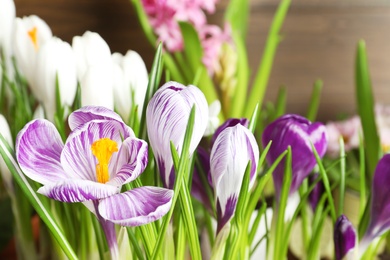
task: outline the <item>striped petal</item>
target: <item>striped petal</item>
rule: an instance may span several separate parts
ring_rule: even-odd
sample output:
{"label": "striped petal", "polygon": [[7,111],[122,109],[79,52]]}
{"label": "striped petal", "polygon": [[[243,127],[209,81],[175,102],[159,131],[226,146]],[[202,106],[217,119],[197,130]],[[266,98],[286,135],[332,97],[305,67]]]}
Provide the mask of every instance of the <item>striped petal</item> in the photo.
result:
{"label": "striped petal", "polygon": [[228,127],[219,134],[214,144],[211,152],[210,161],[211,166],[210,171],[215,192],[217,205],[216,205],[218,216],[218,231],[230,220],[234,213],[237,201],[246,167],[249,161],[251,161],[251,168],[250,177],[252,181],[257,169],[259,153],[259,148],[253,135],[247,128],[240,124],[238,124],[232,127]]}
{"label": "striped petal", "polygon": [[115,175],[113,175],[111,180],[107,183],[116,186],[120,186],[126,183],[128,183],[134,180],[143,172],[147,165],[148,161],[148,146],[146,142],[140,139],[134,138],[127,138],[123,143],[118,153],[117,159],[116,163],[112,162],[116,165]]}
{"label": "striped petal", "polygon": [[112,119],[123,123],[122,119],[121,118],[118,114],[111,110],[107,108],[99,106],[85,106],[70,114],[69,117],[68,121],[70,129],[73,130],[78,127],[90,121],[97,119],[108,119],[106,120]]}
{"label": "striped petal", "polygon": [[[65,146],[61,155],[61,162],[65,171],[73,178],[96,181],[96,166],[98,162],[92,153],[91,146],[94,142],[102,138],[108,138],[116,142],[119,148],[121,147],[122,141],[122,137],[129,134],[124,132],[122,124],[115,120],[95,120],[89,122],[74,130],[69,136],[65,144]],[[109,163],[109,173],[114,173],[115,163]],[[117,159],[118,153],[114,153],[111,158],[111,162],[115,162]]]}
{"label": "striped petal", "polygon": [[78,202],[82,202],[106,198],[120,192],[119,188],[114,186],[91,181],[87,180],[77,180],[70,179],[62,181],[53,184],[49,184],[40,188],[37,192],[50,198],[60,201],[69,203]]}
{"label": "striped petal", "polygon": [[203,93],[196,86],[190,86],[186,87],[176,82],[168,82],[157,91],[150,101],[147,108],[147,128],[149,138],[165,187],[173,187],[172,168],[173,164],[171,156],[170,145],[171,140],[180,154],[186,128],[192,106],[195,105],[195,118],[193,135],[190,145],[190,153],[192,154],[201,140],[207,126],[208,120],[208,107],[206,99]]}
{"label": "striped petal", "polygon": [[336,260],[349,259],[356,259],[355,254],[357,250],[355,250],[357,242],[357,236],[356,231],[352,224],[345,215],[341,215],[337,220],[335,226],[334,234],[334,238],[335,254]]}
{"label": "striped petal", "polygon": [[171,206],[173,194],[173,190],[156,187],[148,187],[147,186],[138,188],[119,194],[109,197],[101,201],[98,208],[100,215],[105,219],[117,224],[125,226],[138,226],[152,222],[164,216],[169,210]]}
{"label": "striped petal", "polygon": [[67,176],[62,167],[60,161],[60,156],[64,146],[58,131],[52,123],[43,119],[39,119],[29,122],[19,133],[16,142],[16,156],[19,164],[24,173],[30,178],[35,181],[44,184],[44,185],[56,182],[68,177]]}

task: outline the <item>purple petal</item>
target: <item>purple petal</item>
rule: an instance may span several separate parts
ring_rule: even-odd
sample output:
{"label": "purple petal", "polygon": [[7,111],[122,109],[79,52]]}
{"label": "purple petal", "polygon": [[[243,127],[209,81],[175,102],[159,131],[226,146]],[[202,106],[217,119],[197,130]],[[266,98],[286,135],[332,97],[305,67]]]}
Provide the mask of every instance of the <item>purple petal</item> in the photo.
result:
{"label": "purple petal", "polygon": [[116,163],[112,162],[116,165],[115,173],[112,178],[108,183],[112,185],[119,186],[130,182],[134,180],[143,172],[147,165],[148,161],[148,146],[146,142],[140,139],[134,138],[127,138],[123,143],[118,153],[117,159]]}
{"label": "purple petal", "polygon": [[353,226],[346,216],[342,215],[337,219],[335,226],[334,234],[334,238],[335,252],[336,260],[340,260],[344,258],[346,255],[354,250],[356,245],[357,239],[355,228]]}
{"label": "purple petal", "polygon": [[[108,138],[116,142],[119,149],[122,143],[122,137],[128,135],[123,128],[121,123],[115,120],[94,120],[75,129],[69,136],[65,144],[65,146],[61,155],[61,162],[65,171],[73,178],[95,181],[97,181],[96,174],[96,170],[97,160],[92,153],[91,146],[94,142],[102,138]],[[115,163],[109,163],[109,173],[112,175],[115,169]],[[116,162],[117,160],[118,153],[114,153],[111,158],[111,162]]]}
{"label": "purple petal", "polygon": [[40,119],[29,122],[19,133],[16,142],[16,156],[19,164],[24,173],[30,178],[35,181],[44,184],[50,184],[61,180],[67,177],[67,176],[62,167],[60,161],[60,155],[64,146],[58,131],[52,123],[43,119]]}
{"label": "purple petal", "polygon": [[[312,123],[305,118],[298,115],[286,115],[279,118],[266,127],[262,136],[262,142],[265,147],[272,139],[273,142],[267,155],[267,160],[269,164],[273,163],[279,155],[285,151],[290,145],[292,150],[292,181],[290,190],[290,194],[294,193],[298,188],[302,182],[310,173],[316,164],[316,161],[312,151],[311,144],[312,143],[321,157],[325,154],[327,145],[327,138],[326,129],[324,125],[320,123]],[[285,163],[282,161],[275,170],[273,175],[276,193],[277,198],[279,195],[283,180]]]}
{"label": "purple petal", "polygon": [[217,207],[220,207],[220,212],[218,215],[218,221],[221,222],[222,218],[229,219],[233,216],[234,210],[229,209],[229,202],[234,198],[238,198],[242,182],[248,162],[251,161],[251,166],[250,177],[252,181],[257,169],[259,153],[259,149],[256,141],[252,133],[245,127],[240,124],[235,125],[237,126],[225,128],[218,136],[212,148],[210,159],[210,169],[213,185],[218,203]]}
{"label": "purple petal", "polygon": [[379,236],[385,232],[390,229],[390,189],[387,187],[390,187],[390,154],[385,154],[382,158],[378,163],[375,172],[373,179],[371,192],[372,191],[370,215],[370,220],[369,225],[363,239],[366,243],[371,242],[375,238]]}
{"label": "purple petal", "polygon": [[218,136],[225,128],[234,126],[238,124],[240,124],[246,127],[248,127],[249,123],[249,120],[245,118],[231,118],[227,120],[226,120],[222,125],[218,127],[212,137],[211,144],[212,146]]}
{"label": "purple petal", "polygon": [[52,184],[45,185],[38,190],[37,192],[42,194],[52,199],[60,201],[69,203],[76,202],[82,202],[90,200],[94,200],[106,198],[115,194],[120,191],[118,187],[114,186],[91,181],[87,180],[74,180],[70,179],[66,180]]}
{"label": "purple petal", "polygon": [[218,234],[225,225],[231,219],[234,214],[236,208],[238,197],[239,196],[232,196],[227,199],[227,200],[223,206],[222,206],[220,201],[218,199],[217,202],[217,214],[218,218],[217,233]]}
{"label": "purple petal", "polygon": [[168,82],[157,91],[150,101],[147,108],[147,127],[150,143],[159,166],[159,170],[164,182],[168,187],[172,187],[171,173],[173,164],[171,156],[170,141],[172,141],[180,154],[181,151],[185,132],[192,106],[195,105],[195,117],[194,128],[192,138],[190,145],[190,153],[192,154],[201,140],[207,126],[208,120],[208,106],[204,95],[196,86],[190,86],[186,87],[176,82]]}
{"label": "purple petal", "polygon": [[169,210],[171,206],[173,194],[173,190],[156,187],[149,187],[145,186],[109,197],[101,201],[99,205],[99,214],[105,219],[117,224],[125,226],[138,226],[152,222],[164,216]]}
{"label": "purple petal", "polygon": [[[84,124],[93,120],[115,120],[119,122],[123,123],[123,121],[119,115],[113,111],[104,107],[94,106],[85,106],[75,111],[69,115],[68,123],[70,128],[72,131],[78,127]],[[131,136],[134,136],[133,132]]]}

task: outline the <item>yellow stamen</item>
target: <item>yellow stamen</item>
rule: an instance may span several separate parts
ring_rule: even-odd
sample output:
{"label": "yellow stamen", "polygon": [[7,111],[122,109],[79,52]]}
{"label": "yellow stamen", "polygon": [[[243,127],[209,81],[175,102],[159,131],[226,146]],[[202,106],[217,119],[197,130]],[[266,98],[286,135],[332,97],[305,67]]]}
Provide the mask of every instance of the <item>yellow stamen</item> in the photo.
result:
{"label": "yellow stamen", "polygon": [[28,34],[33,44],[36,51],[38,50],[38,42],[37,31],[37,27],[33,27],[29,32],[28,30]]}
{"label": "yellow stamen", "polygon": [[117,144],[116,142],[108,138],[103,138],[96,141],[91,145],[91,149],[93,154],[97,159],[98,160],[98,164],[96,165],[96,169],[97,181],[101,183],[106,183],[109,179],[108,165],[113,153],[118,151]]}

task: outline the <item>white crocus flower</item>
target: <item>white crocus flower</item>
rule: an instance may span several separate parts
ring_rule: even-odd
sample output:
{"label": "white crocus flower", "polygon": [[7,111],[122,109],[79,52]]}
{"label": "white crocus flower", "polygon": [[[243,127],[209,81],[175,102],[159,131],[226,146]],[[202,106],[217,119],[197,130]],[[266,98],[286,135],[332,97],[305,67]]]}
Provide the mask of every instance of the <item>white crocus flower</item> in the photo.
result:
{"label": "white crocus flower", "polygon": [[[13,193],[13,185],[12,176],[5,162],[1,156],[0,157],[0,173],[5,187],[10,195],[14,194]],[[13,141],[8,123],[4,116],[0,114],[0,132],[1,134],[5,139],[12,148],[13,146]]]}
{"label": "white crocus flower", "polygon": [[88,69],[80,83],[81,87],[81,102],[82,106],[94,105],[95,106],[103,106],[112,110],[114,109],[113,87],[113,83],[112,76],[110,69],[104,64],[92,66]]}
{"label": "white crocus flower", "polygon": [[53,37],[39,49],[36,62],[35,71],[35,79],[31,85],[33,93],[38,100],[43,104],[47,116],[51,121],[54,117],[54,111],[56,111],[56,75],[58,75],[58,82],[61,100],[61,106],[71,106],[74,100],[77,88],[76,67],[74,56],[71,45],[55,37]]}
{"label": "white crocus flower", "polygon": [[36,63],[36,57],[39,50],[48,40],[52,38],[52,33],[49,27],[42,19],[34,15],[29,16],[21,18],[16,18],[15,22],[14,41],[14,53],[16,60],[18,68],[21,72],[26,78],[29,83],[34,82],[34,76],[35,72],[34,68]]}
{"label": "white crocus flower", "polygon": [[[15,5],[13,0],[0,0],[0,50],[3,52],[8,72],[8,76],[11,77],[13,76],[13,67],[11,62],[12,50],[12,34],[14,25],[15,15]],[[3,74],[0,70],[0,76]]]}
{"label": "white crocus flower", "polygon": [[129,50],[124,57],[119,53],[115,53],[111,56],[114,63],[114,94],[115,106],[116,108],[123,118],[128,119],[133,104],[132,101],[132,95],[134,95],[134,102],[138,107],[138,117],[141,117],[144,100],[148,82],[148,73],[144,62],[141,57],[137,52]]}
{"label": "white crocus flower", "polygon": [[110,49],[108,45],[104,40],[98,33],[87,31],[81,36],[77,36],[73,37],[72,44],[73,50],[75,54],[77,67],[77,76],[80,83],[83,79],[85,74],[90,67],[99,64],[111,64],[111,54]]}

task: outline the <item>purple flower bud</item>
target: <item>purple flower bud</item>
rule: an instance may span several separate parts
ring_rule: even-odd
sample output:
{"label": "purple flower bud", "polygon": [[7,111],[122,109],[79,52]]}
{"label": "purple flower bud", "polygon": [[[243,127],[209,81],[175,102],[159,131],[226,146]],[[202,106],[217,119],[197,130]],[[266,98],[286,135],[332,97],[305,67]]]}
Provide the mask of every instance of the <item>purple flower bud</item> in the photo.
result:
{"label": "purple flower bud", "polygon": [[151,147],[152,147],[164,186],[168,188],[173,188],[175,177],[173,166],[173,161],[171,155],[170,142],[172,141],[180,155],[183,144],[184,137],[191,109],[195,104],[195,117],[194,126],[190,148],[190,155],[194,152],[200,141],[205,131],[208,121],[208,107],[206,99],[203,93],[196,87],[191,85],[187,87],[177,82],[168,82],[159,89],[157,91],[149,102],[146,113],[148,135]]}
{"label": "purple flower bud", "polygon": [[[337,220],[335,225],[334,234],[334,238],[335,252],[336,260],[347,259],[355,259],[353,256],[357,241],[356,231],[352,224],[345,215],[341,215]],[[347,257],[351,255],[351,258]]]}
{"label": "purple flower bud", "polygon": [[372,191],[371,202],[370,217],[370,221],[368,227],[364,236],[361,242],[360,250],[362,254],[369,244],[377,237],[381,235],[385,232],[390,229],[390,189],[388,188],[390,185],[390,154],[385,154],[382,158],[378,163],[374,174],[371,191]]}
{"label": "purple flower bud", "polygon": [[240,124],[246,127],[248,127],[249,123],[249,120],[245,118],[231,118],[227,120],[222,124],[222,125],[218,127],[212,137],[211,143],[211,147],[213,145],[218,136],[225,128],[234,126],[238,124]]}
{"label": "purple flower bud", "polygon": [[247,128],[240,124],[234,126],[225,128],[218,136],[212,148],[210,160],[210,171],[212,179],[212,184],[215,192],[218,223],[218,232],[222,229],[225,224],[231,219],[234,214],[243,179],[248,162],[251,161],[250,178],[252,181],[257,169],[259,154],[259,149],[256,141],[253,135]]}
{"label": "purple flower bud", "polygon": [[[292,181],[290,189],[290,194],[294,193],[298,188],[302,182],[310,173],[316,164],[316,160],[312,150],[312,143],[321,157],[325,154],[327,146],[327,138],[326,129],[324,125],[318,122],[312,123],[304,117],[298,115],[288,114],[279,118],[266,127],[262,136],[262,142],[264,147],[272,140],[273,142],[267,154],[267,160],[269,164],[272,164],[277,158],[283,152],[290,146],[292,150]],[[276,196],[279,197],[282,185],[285,165],[284,160],[277,166],[273,174]]]}

